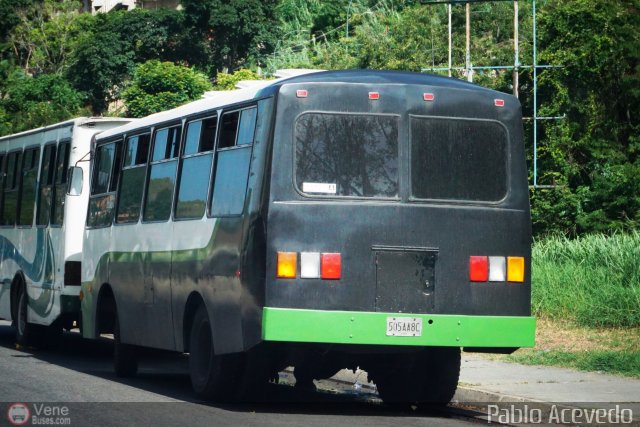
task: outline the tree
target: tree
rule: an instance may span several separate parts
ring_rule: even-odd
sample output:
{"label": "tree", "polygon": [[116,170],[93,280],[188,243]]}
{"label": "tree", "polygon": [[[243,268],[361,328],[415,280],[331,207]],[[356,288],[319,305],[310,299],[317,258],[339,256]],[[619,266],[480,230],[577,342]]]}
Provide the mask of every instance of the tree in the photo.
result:
{"label": "tree", "polygon": [[567,117],[563,121],[545,123],[540,129],[542,136],[539,163],[543,171],[552,171],[541,176],[542,183],[554,183],[564,185],[579,198],[575,224],[577,233],[596,230],[638,227],[640,222],[637,212],[640,205],[640,181],[636,178],[640,167],[640,35],[640,2],[636,0],[574,0],[548,2],[540,15],[541,62],[560,64],[562,68],[540,74],[540,115]]}
{"label": "tree", "polygon": [[275,16],[275,11],[279,0],[181,0],[187,21],[202,34],[209,42],[214,67],[219,70],[233,70],[251,60],[255,60],[261,55],[271,50],[277,38],[277,22]]}
{"label": "tree", "polygon": [[201,97],[203,93],[211,87],[210,83],[205,75],[189,68],[168,62],[163,62],[152,60],[139,65],[136,69],[132,80],[122,93],[129,117],[142,117],[157,112],[173,108]]}
{"label": "tree", "polygon": [[[34,77],[29,76],[18,70],[10,75],[5,85],[4,97],[0,102],[0,127],[5,133],[18,132],[51,124],[69,119],[86,113],[82,108],[82,97],[80,93],[74,90],[68,82],[58,75],[41,75]],[[3,125],[3,116],[5,116]]]}
{"label": "tree", "polygon": [[13,52],[14,59],[28,74],[47,73],[62,73],[68,65],[68,59],[81,30],[77,23],[78,11],[81,6],[80,2],[73,0],[46,0],[16,11],[16,16],[19,22],[9,34],[9,43]]}
{"label": "tree", "polygon": [[163,9],[153,10],[135,9],[131,11],[121,11],[87,17],[84,34],[73,54],[72,64],[67,74],[68,78],[79,91],[85,92],[95,114],[99,114],[107,109],[108,104],[118,99],[124,81],[130,78],[137,64],[153,59],[199,66],[206,69],[206,50],[200,38],[193,35],[184,23],[184,16],[178,11]]}
{"label": "tree", "polygon": [[213,89],[220,90],[232,90],[236,89],[236,85],[243,80],[259,80],[260,76],[252,71],[247,69],[241,69],[231,74],[227,73],[218,73],[216,77],[216,85]]}

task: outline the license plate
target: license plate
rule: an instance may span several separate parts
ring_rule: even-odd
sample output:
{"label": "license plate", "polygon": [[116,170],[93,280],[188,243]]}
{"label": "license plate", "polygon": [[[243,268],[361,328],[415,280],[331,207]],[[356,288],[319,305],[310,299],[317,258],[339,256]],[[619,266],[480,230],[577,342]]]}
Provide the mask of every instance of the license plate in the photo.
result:
{"label": "license plate", "polygon": [[422,318],[402,317],[387,317],[387,321],[386,336],[413,336],[418,337],[422,336]]}

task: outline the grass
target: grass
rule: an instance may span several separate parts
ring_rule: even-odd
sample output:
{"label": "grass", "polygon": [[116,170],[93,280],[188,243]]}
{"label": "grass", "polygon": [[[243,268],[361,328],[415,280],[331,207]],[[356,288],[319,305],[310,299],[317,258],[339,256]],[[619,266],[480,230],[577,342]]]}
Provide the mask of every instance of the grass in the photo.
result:
{"label": "grass", "polygon": [[589,235],[573,240],[562,237],[548,237],[536,242],[533,247],[532,262],[532,307],[536,316],[572,322],[580,326],[599,327],[640,327],[640,232],[634,232],[629,234],[599,235]]}
{"label": "grass", "polygon": [[532,309],[538,320],[536,335],[536,345],[534,349],[521,349],[509,356],[501,356],[502,359],[529,365],[549,365],[567,367],[589,371],[598,371],[640,378],[640,232],[626,234],[602,235],[589,235],[573,240],[562,237],[548,237],[534,242],[532,257]]}
{"label": "grass", "polygon": [[506,360],[529,365],[544,365],[568,367],[588,371],[596,371],[640,378],[640,328],[603,328],[583,327],[568,323],[543,318],[538,320],[536,335],[536,345],[534,349],[521,349],[510,356],[506,356]]}

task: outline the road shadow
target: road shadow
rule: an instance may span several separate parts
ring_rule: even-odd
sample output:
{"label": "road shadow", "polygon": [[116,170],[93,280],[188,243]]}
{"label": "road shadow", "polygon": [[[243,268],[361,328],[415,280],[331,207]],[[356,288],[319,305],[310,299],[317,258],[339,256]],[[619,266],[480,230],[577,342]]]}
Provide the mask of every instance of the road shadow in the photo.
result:
{"label": "road shadow", "polygon": [[72,370],[129,386],[173,399],[205,407],[211,407],[229,411],[247,413],[283,414],[333,415],[400,417],[474,418],[477,414],[457,408],[434,409],[426,412],[416,412],[412,408],[387,406],[375,398],[375,394],[349,391],[347,386],[340,392],[294,388],[290,381],[283,384],[266,384],[253,392],[248,402],[229,404],[212,403],[198,400],[192,392],[188,370],[188,356],[173,352],[146,349],[142,349],[138,376],[131,378],[118,378],[113,371],[112,364],[113,342],[109,339],[89,340],[83,339],[77,331],[65,332],[59,345],[51,349],[20,348],[16,346],[14,332],[7,322],[0,321],[0,346],[16,350],[10,357],[30,357]]}

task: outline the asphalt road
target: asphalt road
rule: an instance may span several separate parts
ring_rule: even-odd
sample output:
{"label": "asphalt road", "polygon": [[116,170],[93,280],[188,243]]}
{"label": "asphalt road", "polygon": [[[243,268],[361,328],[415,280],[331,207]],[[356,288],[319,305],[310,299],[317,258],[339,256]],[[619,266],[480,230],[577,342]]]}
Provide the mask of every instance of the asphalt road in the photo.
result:
{"label": "asphalt road", "polygon": [[187,356],[164,352],[148,351],[141,362],[139,374],[136,378],[123,380],[114,375],[111,364],[112,345],[108,340],[98,341],[83,340],[77,333],[66,333],[59,348],[48,351],[36,351],[16,348],[13,331],[7,322],[0,320],[0,425],[9,425],[7,414],[14,402],[25,402],[32,416],[27,425],[33,425],[34,421],[66,423],[71,425],[112,426],[135,426],[139,425],[168,426],[184,425],[283,426],[419,426],[462,426],[487,422],[475,417],[475,413],[452,409],[436,413],[418,413],[408,410],[399,410],[383,405],[368,393],[350,391],[348,387],[335,387],[337,391],[300,391],[286,384],[286,373],[283,379],[285,384],[271,384],[257,402],[234,405],[221,405],[198,401],[191,393]]}

